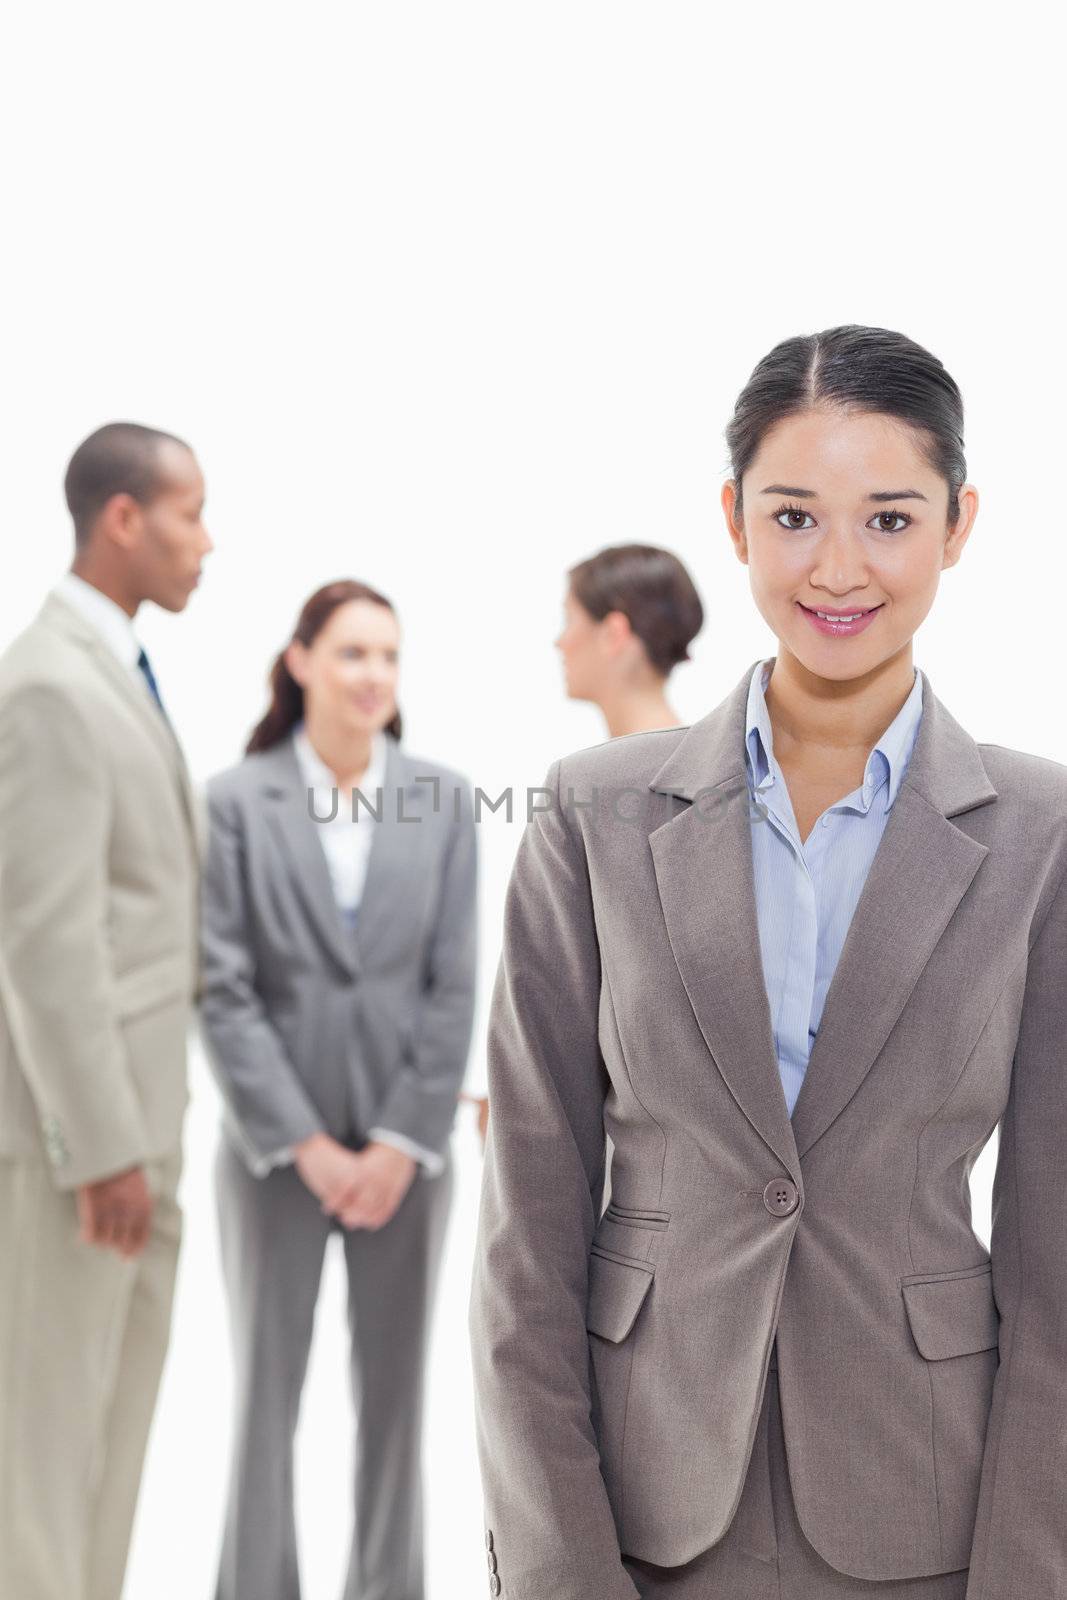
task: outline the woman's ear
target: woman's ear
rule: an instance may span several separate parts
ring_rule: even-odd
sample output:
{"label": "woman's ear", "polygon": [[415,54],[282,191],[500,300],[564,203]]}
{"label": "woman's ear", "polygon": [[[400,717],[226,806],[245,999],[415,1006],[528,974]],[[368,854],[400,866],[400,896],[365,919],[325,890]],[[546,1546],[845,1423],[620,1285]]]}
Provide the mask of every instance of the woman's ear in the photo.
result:
{"label": "woman's ear", "polygon": [[972,529],[978,510],[978,493],[975,487],[969,483],[962,486],[958,496],[960,511],[956,523],[949,528],[945,543],[943,559],[943,570],[956,564]]}
{"label": "woman's ear", "polygon": [[302,689],[305,685],[306,675],[305,668],[306,648],[299,640],[292,640],[283,652],[283,658],[287,669],[290,675]]}
{"label": "woman's ear", "polygon": [[721,494],[721,501],[728,531],[733,542],[739,559],[746,564],[748,559],[747,541],[741,513],[740,485],[732,477],[724,483]]}
{"label": "woman's ear", "polygon": [[634,637],[631,621],[625,613],[619,610],[611,610],[598,623],[598,631],[601,639],[606,641],[612,654],[625,647]]}

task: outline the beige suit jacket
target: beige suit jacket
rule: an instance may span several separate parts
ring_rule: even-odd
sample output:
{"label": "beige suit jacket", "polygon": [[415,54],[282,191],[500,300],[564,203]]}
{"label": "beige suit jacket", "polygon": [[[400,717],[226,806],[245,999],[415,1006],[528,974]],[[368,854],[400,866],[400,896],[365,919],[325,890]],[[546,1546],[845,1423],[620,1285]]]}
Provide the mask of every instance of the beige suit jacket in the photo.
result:
{"label": "beige suit jacket", "polygon": [[126,671],[97,629],[55,592],[0,658],[0,1157],[46,1156],[58,1187],[67,1189],[175,1151],[187,1098],[186,1048],[199,971],[197,942],[199,866],[205,831],[178,742],[142,680]]}
{"label": "beige suit jacket", "polygon": [[[723,1536],[738,1505],[776,1336],[783,1424],[793,1493],[806,1537],[832,1566],[863,1579],[889,1580],[970,1567],[968,1600],[1067,1596],[1067,767],[970,737],[923,681],[923,715],[911,758],[849,930],[792,1118],[786,1112],[760,958],[743,741],[750,666],[725,701],[691,727],[628,736],[560,758],[549,769],[543,810],[524,829],[506,899],[503,950],[489,1021],[490,1126],[470,1310],[491,1589],[505,1600],[634,1600],[619,1553],[668,1566],[685,1563]],[[968,1174],[999,1123],[991,1254],[972,1228]],[[602,1210],[607,1133],[613,1147],[609,1204]]]}

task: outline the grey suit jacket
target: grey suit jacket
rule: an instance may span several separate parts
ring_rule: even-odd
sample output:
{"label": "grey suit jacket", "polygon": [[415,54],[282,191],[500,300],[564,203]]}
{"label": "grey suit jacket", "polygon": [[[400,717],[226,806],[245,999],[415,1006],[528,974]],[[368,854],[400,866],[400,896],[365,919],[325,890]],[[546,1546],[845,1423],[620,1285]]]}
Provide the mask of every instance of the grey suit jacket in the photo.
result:
{"label": "grey suit jacket", "polygon": [[178,742],[142,682],[124,669],[101,634],[60,595],[50,593],[33,622],[12,642],[0,660],[0,1156],[47,1156],[57,1186],[69,1189],[172,1152],[179,1146],[187,1092],[187,1039],[198,979],[197,902],[203,823]]}
{"label": "grey suit jacket", "polygon": [[[859,1578],[887,1580],[970,1567],[968,1600],[1067,1596],[1067,767],[969,737],[923,680],[924,718],[841,955],[792,1120],[781,1087],[760,960],[743,745],[749,666],[727,699],[691,727],[628,736],[555,760],[546,778],[547,807],[525,827],[506,898],[504,941],[488,1026],[490,1126],[470,1313],[492,1589],[508,1600],[633,1600],[620,1552],[667,1566],[686,1562],[721,1538],[738,1506],[775,1335],[789,1472],[804,1532],[828,1563]],[[967,1175],[999,1122],[991,1258],[972,1228]],[[606,1132],[612,1141],[611,1201],[602,1212]]]}
{"label": "grey suit jacket", "polygon": [[[476,961],[477,852],[470,786],[457,772],[407,752],[388,734],[380,820],[360,804],[358,825],[375,829],[357,927],[350,931],[339,915],[308,792],[289,737],[212,778],[207,785],[209,840],[203,885],[201,1025],[205,1046],[226,1102],[228,1131],[253,1172],[262,1173],[264,1159],[320,1130],[358,1145],[374,1125],[390,1129],[433,1151],[443,1151],[453,1122],[472,1032]],[[350,797],[339,793],[337,802],[350,814]],[[377,793],[365,800],[378,811]]]}

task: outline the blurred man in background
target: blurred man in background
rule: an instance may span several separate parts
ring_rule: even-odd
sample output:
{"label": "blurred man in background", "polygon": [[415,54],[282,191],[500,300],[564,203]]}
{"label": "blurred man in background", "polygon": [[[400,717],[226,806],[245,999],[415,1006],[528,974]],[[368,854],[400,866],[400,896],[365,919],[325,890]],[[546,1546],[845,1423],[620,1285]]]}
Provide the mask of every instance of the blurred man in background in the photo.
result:
{"label": "blurred man in background", "polygon": [[72,456],[64,485],[75,532],[75,558],[34,619],[0,657],[0,1365],[0,1594],[7,1600],[119,1600],[147,1438],[168,1339],[181,1221],[177,1199],[191,1006],[198,990],[197,901],[203,831],[182,753],[133,621],[146,599],[171,612],[184,611],[212,544],[203,524],[204,480],[192,450],[171,434],[117,422],[95,431]]}

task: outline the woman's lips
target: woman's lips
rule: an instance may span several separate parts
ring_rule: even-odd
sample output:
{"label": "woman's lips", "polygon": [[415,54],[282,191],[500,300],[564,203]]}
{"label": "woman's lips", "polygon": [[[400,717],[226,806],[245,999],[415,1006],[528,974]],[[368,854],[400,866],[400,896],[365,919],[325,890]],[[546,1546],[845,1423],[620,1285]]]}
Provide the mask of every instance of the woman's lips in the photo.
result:
{"label": "woman's lips", "polygon": [[819,616],[814,610],[797,601],[799,608],[816,630],[823,634],[835,637],[849,637],[863,632],[873,621],[881,609],[881,605],[863,610],[855,620],[847,621],[833,620]]}

